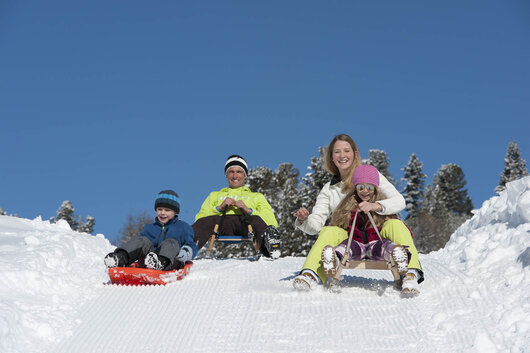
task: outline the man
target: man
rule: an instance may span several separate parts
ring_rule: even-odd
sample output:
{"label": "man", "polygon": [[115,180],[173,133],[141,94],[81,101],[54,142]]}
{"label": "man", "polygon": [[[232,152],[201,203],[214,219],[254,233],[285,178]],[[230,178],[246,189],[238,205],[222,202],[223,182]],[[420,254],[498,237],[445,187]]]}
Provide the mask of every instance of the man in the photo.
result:
{"label": "man", "polygon": [[244,185],[248,172],[247,162],[240,155],[230,155],[226,161],[224,170],[228,183],[228,187],[215,192],[211,192],[204,202],[195,218],[195,222],[192,226],[194,231],[194,241],[200,249],[211,237],[215,225],[220,223],[222,212],[227,211],[218,233],[224,235],[248,235],[248,223],[252,226],[260,251],[265,256],[275,259],[280,256],[280,242],[276,219],[269,204],[262,193],[252,191]]}

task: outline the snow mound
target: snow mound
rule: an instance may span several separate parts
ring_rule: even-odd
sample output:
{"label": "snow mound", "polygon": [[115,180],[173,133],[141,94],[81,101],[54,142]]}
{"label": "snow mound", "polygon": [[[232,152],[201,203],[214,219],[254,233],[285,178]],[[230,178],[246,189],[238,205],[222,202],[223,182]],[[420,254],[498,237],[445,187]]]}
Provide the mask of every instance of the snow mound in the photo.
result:
{"label": "snow mound", "polygon": [[[0,215],[0,352],[18,351],[23,352],[33,352],[41,350],[41,344],[55,342],[68,335],[74,323],[77,308],[92,297],[95,289],[107,280],[102,263],[102,254],[113,250],[113,246],[101,235],[94,236],[72,231],[66,221],[60,221],[55,224],[40,219],[30,220]],[[28,335],[33,338],[20,339]]]}
{"label": "snow mound", "polygon": [[474,286],[472,294],[478,298],[480,293],[487,293],[493,321],[500,325],[492,333],[496,341],[509,342],[522,349],[530,342],[530,201],[530,176],[506,184],[506,190],[484,202],[479,210],[474,211],[474,216],[457,229],[443,249],[428,255],[431,259],[437,259],[453,270],[463,274],[469,284]]}
{"label": "snow mound", "polygon": [[[528,251],[530,244],[530,176],[507,184],[507,188],[497,196],[485,201],[480,209],[474,211],[474,216],[457,229],[443,249],[438,252],[446,258],[447,262],[454,265],[460,270],[472,275],[483,273],[487,270],[505,269],[509,266],[521,266],[516,264],[518,258]],[[459,261],[454,262],[455,256]]]}

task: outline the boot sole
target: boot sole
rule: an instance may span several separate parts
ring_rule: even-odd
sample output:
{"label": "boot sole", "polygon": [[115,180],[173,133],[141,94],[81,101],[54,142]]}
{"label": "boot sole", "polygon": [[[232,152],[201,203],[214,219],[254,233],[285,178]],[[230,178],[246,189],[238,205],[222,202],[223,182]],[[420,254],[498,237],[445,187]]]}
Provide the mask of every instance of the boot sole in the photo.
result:
{"label": "boot sole", "polygon": [[405,298],[409,298],[414,297],[420,294],[419,290],[415,289],[403,289],[401,292],[401,296]]}
{"label": "boot sole", "polygon": [[302,279],[295,278],[293,281],[293,285],[296,290],[301,291],[310,291],[311,289],[311,287],[309,283]]}
{"label": "boot sole", "polygon": [[[400,246],[395,248],[392,252],[392,257],[398,268],[398,272],[401,276],[402,275],[406,274],[408,270],[408,262],[403,269],[401,266],[401,270],[399,270],[400,266],[400,264],[407,261],[409,259],[408,258],[406,254],[406,250],[402,247]],[[397,255],[395,254],[395,250],[399,248],[402,249],[402,253]]]}
{"label": "boot sole", "polygon": [[145,262],[146,268],[156,270],[162,270],[163,268],[160,262],[156,256],[151,254],[148,254],[145,259]]}
{"label": "boot sole", "polygon": [[[323,264],[324,270],[326,274],[327,277],[333,277],[337,272],[337,267],[333,264],[335,264],[337,260],[336,255],[331,247],[327,246],[323,249],[323,250],[321,254],[321,260]],[[331,261],[329,261],[325,258],[324,253],[325,253],[327,249],[331,249],[332,253]],[[331,269],[327,268],[326,264],[329,264],[331,267]]]}

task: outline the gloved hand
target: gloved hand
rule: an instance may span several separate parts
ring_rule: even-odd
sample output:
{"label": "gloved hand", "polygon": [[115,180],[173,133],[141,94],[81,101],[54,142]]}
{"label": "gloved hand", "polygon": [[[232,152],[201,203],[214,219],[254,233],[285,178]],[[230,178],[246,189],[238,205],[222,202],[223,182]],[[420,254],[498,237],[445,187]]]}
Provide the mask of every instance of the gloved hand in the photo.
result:
{"label": "gloved hand", "polygon": [[181,248],[179,253],[177,257],[178,260],[182,262],[191,261],[192,259],[192,251],[190,247],[186,245]]}

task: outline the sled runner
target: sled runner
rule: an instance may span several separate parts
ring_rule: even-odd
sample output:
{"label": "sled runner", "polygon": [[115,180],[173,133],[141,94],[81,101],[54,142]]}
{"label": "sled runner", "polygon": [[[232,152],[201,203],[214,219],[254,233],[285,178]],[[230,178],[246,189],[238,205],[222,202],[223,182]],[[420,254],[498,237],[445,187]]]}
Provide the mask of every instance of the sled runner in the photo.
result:
{"label": "sled runner", "polygon": [[166,271],[162,271],[138,267],[137,263],[132,264],[131,267],[120,267],[108,268],[108,274],[110,279],[113,284],[132,285],[163,285],[181,280],[189,273],[193,263],[192,261],[186,261],[184,266],[182,269]]}
{"label": "sled runner", "polygon": [[208,251],[208,255],[211,256],[212,252],[213,246],[216,241],[227,244],[236,244],[240,243],[251,242],[256,252],[259,253],[257,242],[254,238],[253,228],[252,227],[248,220],[248,215],[244,214],[248,227],[248,231],[247,235],[224,235],[220,234],[224,220],[226,212],[226,207],[218,223],[214,227],[214,229],[209,241]]}
{"label": "sled runner", "polygon": [[[392,272],[394,279],[394,284],[396,288],[401,288],[401,277],[398,272],[398,267],[391,256],[389,261],[379,261],[366,259],[364,260],[349,260],[349,250],[352,242],[354,230],[354,225],[356,224],[357,216],[359,211],[357,211],[354,217],[353,224],[351,228],[345,253],[345,255],[339,265],[335,275],[330,277],[337,281],[339,280],[343,269],[357,269],[380,270],[389,270]],[[373,219],[369,211],[367,214],[370,221],[380,239],[382,240],[381,236]]]}

